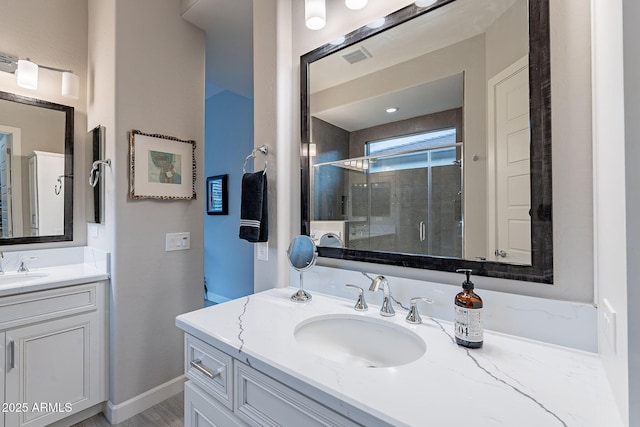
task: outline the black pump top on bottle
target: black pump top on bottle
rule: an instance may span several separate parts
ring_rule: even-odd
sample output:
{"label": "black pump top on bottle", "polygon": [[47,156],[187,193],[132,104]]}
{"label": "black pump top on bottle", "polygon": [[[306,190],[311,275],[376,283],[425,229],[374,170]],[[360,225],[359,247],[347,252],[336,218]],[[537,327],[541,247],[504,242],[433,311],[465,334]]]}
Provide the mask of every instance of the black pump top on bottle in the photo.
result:
{"label": "black pump top on bottle", "polygon": [[461,273],[465,273],[466,275],[466,279],[462,284],[462,288],[465,290],[473,290],[474,288],[474,283],[470,280],[470,276],[473,271],[472,269],[457,269],[456,272]]}

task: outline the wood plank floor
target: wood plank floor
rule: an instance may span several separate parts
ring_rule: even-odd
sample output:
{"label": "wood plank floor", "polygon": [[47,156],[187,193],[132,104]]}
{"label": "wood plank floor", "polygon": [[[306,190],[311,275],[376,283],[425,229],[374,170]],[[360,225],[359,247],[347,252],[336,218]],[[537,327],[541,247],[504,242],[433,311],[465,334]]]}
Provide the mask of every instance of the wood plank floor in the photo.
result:
{"label": "wood plank floor", "polygon": [[[168,427],[184,427],[183,417],[184,399],[184,393],[182,392],[114,426],[119,427],[143,427],[147,426]],[[101,413],[95,416],[72,426],[73,427],[111,427],[111,425]]]}

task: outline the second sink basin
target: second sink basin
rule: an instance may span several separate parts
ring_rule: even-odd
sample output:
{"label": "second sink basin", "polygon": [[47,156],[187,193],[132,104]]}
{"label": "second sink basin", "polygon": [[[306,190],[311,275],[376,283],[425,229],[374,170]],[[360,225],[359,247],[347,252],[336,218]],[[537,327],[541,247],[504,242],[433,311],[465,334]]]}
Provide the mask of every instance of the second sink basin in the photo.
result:
{"label": "second sink basin", "polygon": [[373,319],[361,316],[343,314],[345,315],[327,315],[314,317],[302,322],[296,326],[294,333],[296,341],[306,349],[318,355],[334,361],[351,366],[380,368],[404,365],[413,362],[422,356],[426,351],[426,344],[419,336],[406,328],[381,319]]}
{"label": "second sink basin", "polygon": [[46,277],[48,276],[48,273],[40,272],[25,272],[23,273],[7,273],[0,276],[0,286],[14,285]]}

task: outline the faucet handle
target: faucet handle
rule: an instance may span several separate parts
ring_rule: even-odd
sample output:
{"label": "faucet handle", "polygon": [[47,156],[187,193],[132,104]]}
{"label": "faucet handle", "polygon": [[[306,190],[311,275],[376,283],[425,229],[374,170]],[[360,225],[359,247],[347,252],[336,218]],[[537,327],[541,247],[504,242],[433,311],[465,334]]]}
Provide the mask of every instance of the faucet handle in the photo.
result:
{"label": "faucet handle", "polygon": [[359,293],[359,294],[358,298],[354,307],[355,310],[360,311],[364,311],[368,310],[368,306],[365,299],[364,294],[364,289],[358,286],[351,284],[346,284],[345,286],[354,288],[358,289]]}
{"label": "faucet handle", "polygon": [[24,257],[21,259],[21,263],[20,266],[17,271],[20,272],[29,272],[29,268],[27,267],[26,262],[28,260],[36,260],[39,258],[35,256],[31,256],[29,257]]}
{"label": "faucet handle", "polygon": [[431,304],[431,303],[435,302],[432,299],[424,297],[415,297],[410,299],[410,310],[405,320],[409,323],[414,324],[419,324],[423,322],[419,314],[417,307],[417,301],[423,301]]}

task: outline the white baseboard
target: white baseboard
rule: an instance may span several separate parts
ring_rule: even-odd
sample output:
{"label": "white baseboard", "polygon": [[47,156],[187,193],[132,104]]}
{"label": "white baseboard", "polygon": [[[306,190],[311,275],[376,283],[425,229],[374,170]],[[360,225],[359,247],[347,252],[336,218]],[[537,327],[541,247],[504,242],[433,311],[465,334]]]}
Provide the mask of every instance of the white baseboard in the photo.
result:
{"label": "white baseboard", "polygon": [[115,406],[111,401],[107,402],[104,414],[111,424],[117,424],[167,399],[183,391],[186,378],[182,375],[176,378],[147,391]]}

